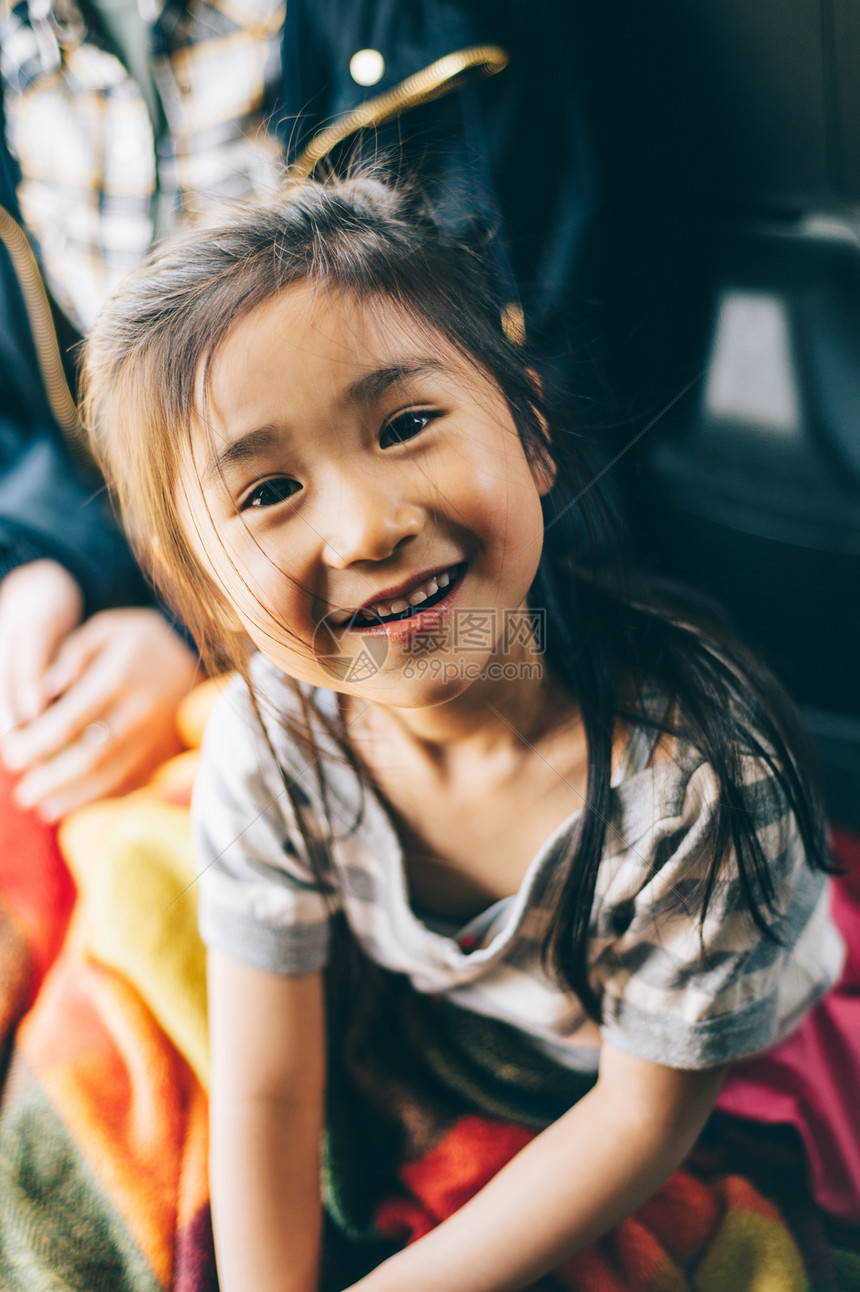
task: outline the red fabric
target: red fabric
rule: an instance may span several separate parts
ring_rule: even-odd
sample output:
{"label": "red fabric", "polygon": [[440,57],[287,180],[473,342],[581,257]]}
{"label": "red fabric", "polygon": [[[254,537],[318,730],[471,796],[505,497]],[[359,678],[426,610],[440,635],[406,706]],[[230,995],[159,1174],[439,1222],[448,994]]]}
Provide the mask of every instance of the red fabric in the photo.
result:
{"label": "red fabric", "polygon": [[[729,1174],[708,1184],[683,1169],[676,1171],[654,1197],[618,1225],[605,1238],[580,1251],[554,1273],[559,1285],[571,1292],[647,1292],[692,1286],[682,1271],[695,1267],[710,1252],[735,1269],[739,1254],[731,1240],[720,1245],[721,1229],[728,1217],[742,1218],[755,1245],[760,1242],[774,1260],[774,1286],[781,1286],[780,1275],[790,1273],[791,1263],[773,1254],[772,1235],[783,1227],[777,1210],[746,1180]],[[414,1242],[460,1208],[533,1138],[531,1131],[477,1115],[464,1115],[435,1147],[400,1169],[399,1176],[408,1193],[385,1201],[375,1212],[375,1222],[382,1232],[395,1240]]]}
{"label": "red fabric", "polygon": [[64,939],[75,898],[75,887],[58,847],[56,826],[47,826],[32,812],[16,808],[11,796],[16,779],[0,764],[0,901],[5,913],[18,927],[26,943],[30,959],[29,1004],[33,1000],[48,968],[53,962]]}
{"label": "red fabric", "polygon": [[840,982],[818,1003],[789,1038],[765,1054],[735,1064],[716,1104],[721,1111],[760,1122],[794,1125],[804,1141],[810,1164],[810,1183],[815,1199],[821,1207],[847,1224],[860,1225],[860,1116],[857,1097],[860,1090],[860,838],[846,831],[833,830],[832,843],[837,862],[846,868],[846,874],[834,882],[832,912],[847,944],[846,966]]}

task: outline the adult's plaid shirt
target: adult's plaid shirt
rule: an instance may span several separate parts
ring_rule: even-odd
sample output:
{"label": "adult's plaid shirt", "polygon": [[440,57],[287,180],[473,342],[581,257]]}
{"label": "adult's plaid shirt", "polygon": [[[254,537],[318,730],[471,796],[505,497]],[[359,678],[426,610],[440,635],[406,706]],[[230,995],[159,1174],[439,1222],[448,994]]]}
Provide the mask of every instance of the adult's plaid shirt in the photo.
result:
{"label": "adult's plaid shirt", "polygon": [[285,0],[170,0],[146,15],[151,38],[153,69],[167,127],[158,139],[142,90],[98,33],[89,30],[75,0],[0,0],[0,71],[3,77],[7,143],[22,172],[18,195],[25,224],[37,241],[45,276],[57,302],[82,332],[89,328],[116,282],[139,263],[160,231],[183,223],[200,219],[221,200],[262,194],[277,182],[282,171],[281,148],[269,126],[280,84],[280,46]]}

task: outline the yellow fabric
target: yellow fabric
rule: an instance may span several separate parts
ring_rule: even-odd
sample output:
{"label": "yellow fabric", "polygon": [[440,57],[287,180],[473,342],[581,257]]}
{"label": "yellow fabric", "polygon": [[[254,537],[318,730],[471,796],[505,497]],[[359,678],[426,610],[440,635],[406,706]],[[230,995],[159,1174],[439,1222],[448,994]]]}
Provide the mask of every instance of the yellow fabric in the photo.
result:
{"label": "yellow fabric", "polygon": [[121,800],[103,802],[73,814],[63,827],[61,845],[80,892],[80,918],[89,954],[130,981],[204,1086],[208,1085],[208,1042],[206,1022],[205,951],[197,931],[195,867],[187,809],[162,802],[152,790],[145,789]]}
{"label": "yellow fabric", "polygon": [[807,1292],[809,1285],[799,1252],[790,1234],[778,1218],[748,1210],[739,1209],[727,1211],[692,1279],[693,1292]]}
{"label": "yellow fabric", "polygon": [[[198,759],[195,748],[163,765],[148,786],[122,798],[97,802],[70,815],[63,824],[59,841],[80,893],[77,921],[88,955],[119,972],[133,984],[167,1036],[185,1058],[204,1087],[208,1088],[209,1069],[206,1013],[205,950],[197,929],[197,875],[187,804]],[[184,741],[198,747],[209,711],[225,681],[216,678],[195,689],[180,709],[178,724]]]}

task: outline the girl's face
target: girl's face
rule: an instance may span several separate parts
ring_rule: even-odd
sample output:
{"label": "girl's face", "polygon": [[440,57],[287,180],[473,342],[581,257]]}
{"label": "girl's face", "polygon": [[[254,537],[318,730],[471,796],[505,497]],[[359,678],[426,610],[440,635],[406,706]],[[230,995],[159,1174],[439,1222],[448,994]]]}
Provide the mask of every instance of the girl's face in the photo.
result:
{"label": "girl's face", "polygon": [[526,597],[540,559],[543,528],[540,496],[550,485],[549,473],[530,468],[505,399],[443,337],[413,325],[393,307],[363,310],[359,303],[298,284],[235,323],[212,360],[207,391],[198,381],[198,416],[177,492],[184,525],[198,558],[227,594],[238,622],[280,669],[297,679],[397,707],[422,707],[449,701],[519,653]]}

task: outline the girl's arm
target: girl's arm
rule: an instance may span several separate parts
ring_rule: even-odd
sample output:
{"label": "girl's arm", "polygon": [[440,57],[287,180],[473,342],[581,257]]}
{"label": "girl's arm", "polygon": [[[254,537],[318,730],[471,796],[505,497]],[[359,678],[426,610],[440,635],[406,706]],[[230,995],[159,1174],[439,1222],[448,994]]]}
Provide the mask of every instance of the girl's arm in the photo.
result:
{"label": "girl's arm", "polygon": [[604,1043],[598,1082],[592,1090],[505,1166],[495,1178],[453,1216],[352,1287],[349,1292],[495,1292],[519,1292],[621,1221],[652,1195],[683,1161],[709,1114],[723,1079],[725,1068],[694,1072],[671,1069],[631,1057]]}
{"label": "girl's arm", "polygon": [[221,1292],[317,1292],[320,1239],[319,1144],[323,1114],[324,1078],[324,1012],[321,974],[289,977],[247,968],[211,951],[209,955],[209,989],[212,1066],[210,1177],[217,1263]]}

